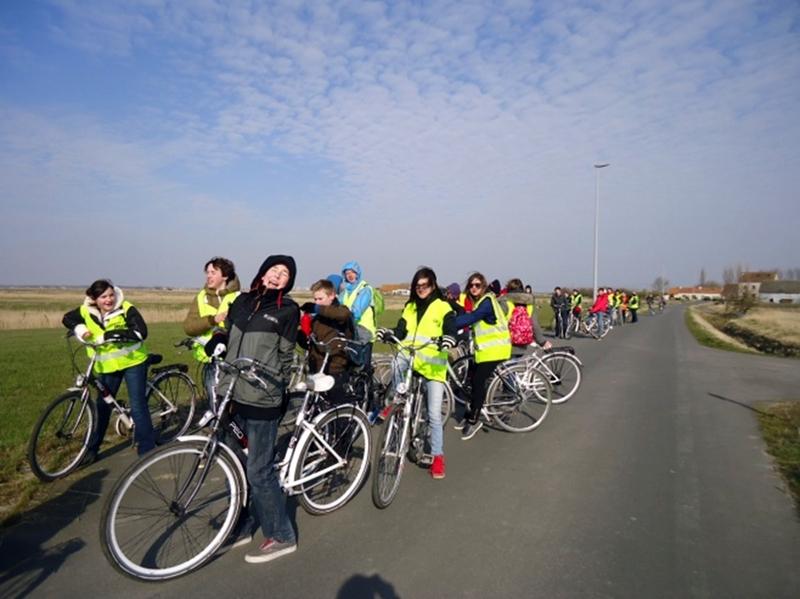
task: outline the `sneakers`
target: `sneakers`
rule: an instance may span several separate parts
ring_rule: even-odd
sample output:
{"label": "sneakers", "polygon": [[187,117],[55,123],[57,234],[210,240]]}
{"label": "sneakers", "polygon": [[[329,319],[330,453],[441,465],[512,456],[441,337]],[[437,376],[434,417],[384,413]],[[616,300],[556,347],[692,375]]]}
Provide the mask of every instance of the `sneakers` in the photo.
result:
{"label": "sneakers", "polygon": [[234,541],[231,545],[231,548],[236,548],[244,546],[250,544],[253,540],[253,533],[242,533],[237,537],[236,537]]}
{"label": "sneakers", "polygon": [[380,415],[381,409],[376,407],[368,413],[368,421],[370,425],[375,425],[380,419]]}
{"label": "sneakers", "polygon": [[433,462],[430,468],[430,473],[433,479],[445,479],[445,462],[444,457],[442,454],[434,456]]}
{"label": "sneakers", "polygon": [[255,551],[246,554],[245,561],[249,563],[264,563],[278,558],[282,556],[296,551],[297,545],[295,541],[287,542],[283,542],[273,539],[265,539]]}
{"label": "sneakers", "polygon": [[467,423],[462,430],[462,434],[461,439],[465,441],[471,439],[483,426],[483,421],[478,421],[474,423],[464,421]]}
{"label": "sneakers", "polygon": [[453,428],[456,430],[460,431],[464,429],[467,424],[467,422],[466,418],[465,418],[460,421],[455,423]]}

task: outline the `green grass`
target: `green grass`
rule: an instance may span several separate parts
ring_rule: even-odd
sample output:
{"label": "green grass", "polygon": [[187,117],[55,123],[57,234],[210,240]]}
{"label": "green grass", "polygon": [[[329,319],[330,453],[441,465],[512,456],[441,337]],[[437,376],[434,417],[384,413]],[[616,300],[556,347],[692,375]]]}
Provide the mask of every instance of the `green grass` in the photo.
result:
{"label": "green grass", "polygon": [[[25,505],[41,486],[28,470],[25,454],[31,431],[36,420],[47,404],[75,382],[65,337],[65,329],[36,329],[26,330],[0,331],[0,413],[3,419],[0,428],[0,521],[12,515]],[[179,353],[172,345],[184,337],[181,325],[176,322],[149,325],[148,347],[151,352],[164,354],[164,363],[181,362],[193,365],[193,359],[188,352]],[[86,365],[85,355],[81,348],[79,364]],[[106,438],[114,440],[111,428]]]}
{"label": "green grass", "polygon": [[759,416],[759,423],[768,451],[773,457],[781,474],[785,480],[794,499],[797,512],[800,516],[800,401],[769,404],[765,406],[760,406]]}
{"label": "green grass", "polygon": [[748,350],[741,348],[711,334],[697,322],[696,318],[691,309],[686,309],[685,314],[685,322],[689,330],[695,338],[701,345],[712,348],[743,353],[753,353]]}

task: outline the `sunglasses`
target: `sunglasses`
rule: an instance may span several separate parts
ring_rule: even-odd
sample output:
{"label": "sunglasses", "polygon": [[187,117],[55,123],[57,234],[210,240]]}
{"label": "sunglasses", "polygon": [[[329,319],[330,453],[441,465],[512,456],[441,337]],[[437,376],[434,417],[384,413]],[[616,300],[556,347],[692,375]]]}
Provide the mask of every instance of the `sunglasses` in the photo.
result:
{"label": "sunglasses", "polygon": [[479,288],[479,289],[483,287],[482,283],[478,282],[474,282],[469,284],[469,288]]}
{"label": "sunglasses", "polygon": [[429,289],[431,286],[431,284],[429,283],[423,283],[421,284],[417,284],[415,287],[416,289],[421,290]]}

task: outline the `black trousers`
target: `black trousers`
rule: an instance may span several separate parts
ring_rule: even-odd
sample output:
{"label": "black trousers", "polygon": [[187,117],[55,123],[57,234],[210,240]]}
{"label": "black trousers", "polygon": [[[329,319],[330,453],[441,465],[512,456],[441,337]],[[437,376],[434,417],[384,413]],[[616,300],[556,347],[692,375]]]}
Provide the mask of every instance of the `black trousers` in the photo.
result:
{"label": "black trousers", "polygon": [[497,366],[503,362],[503,360],[495,361],[476,363],[471,380],[471,392],[470,405],[466,415],[467,422],[476,423],[485,400],[487,384]]}

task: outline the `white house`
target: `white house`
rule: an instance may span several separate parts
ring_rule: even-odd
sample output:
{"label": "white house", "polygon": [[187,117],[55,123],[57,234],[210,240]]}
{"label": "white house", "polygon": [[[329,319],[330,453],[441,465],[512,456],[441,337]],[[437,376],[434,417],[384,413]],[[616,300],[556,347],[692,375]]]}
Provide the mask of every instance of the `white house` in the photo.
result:
{"label": "white house", "polygon": [[780,304],[800,304],[800,281],[766,281],[761,283],[758,295],[760,302]]}

